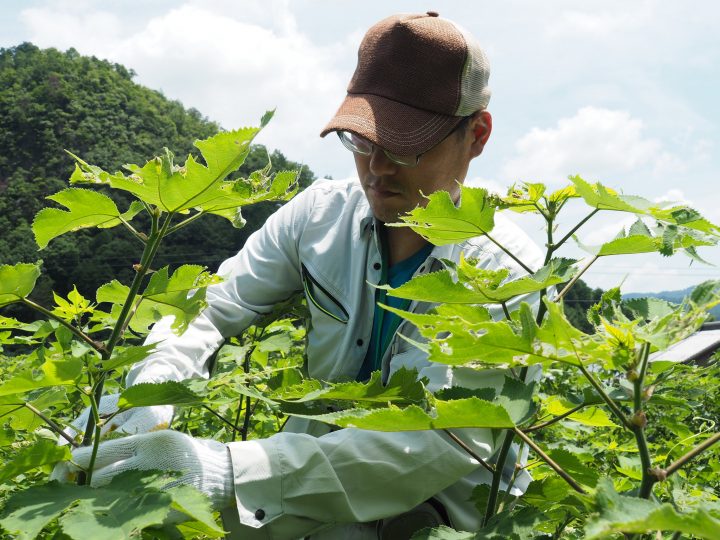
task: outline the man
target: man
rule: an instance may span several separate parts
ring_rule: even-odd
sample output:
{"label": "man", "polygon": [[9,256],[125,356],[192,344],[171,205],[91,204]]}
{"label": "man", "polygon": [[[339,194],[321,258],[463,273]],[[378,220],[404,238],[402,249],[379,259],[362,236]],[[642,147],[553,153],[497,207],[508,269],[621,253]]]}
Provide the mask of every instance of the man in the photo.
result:
{"label": "man", "polygon": [[[401,284],[416,275],[441,269],[443,259],[458,260],[461,252],[488,268],[508,267],[514,277],[522,273],[515,263],[483,236],[457,245],[434,247],[409,229],[384,226],[427,200],[422,195],[446,189],[457,202],[471,160],[480,155],[490,135],[493,121],[487,109],[489,68],[484,53],[471,36],[450,21],[432,13],[389,17],[370,28],[360,47],[357,66],[344,102],[321,135],[335,132],[354,156],[360,182],[317,181],[271,217],[237,255],[224,262],[218,271],[226,281],[207,290],[208,307],[181,337],[171,335],[167,319],[157,324],[149,339],[158,342],[157,352],[129,372],[128,384],[208,375],[207,361],[227,336],[236,335],[275,304],[303,290],[311,313],[307,352],[309,376],[324,380],[366,379],[373,370],[381,370],[384,382],[399,367],[416,368],[434,390],[458,383],[467,387],[502,386],[503,372],[455,369],[428,362],[425,354],[398,337],[399,332],[421,340],[416,329],[376,307],[376,289],[367,283]],[[383,433],[350,429],[329,432],[328,427],[292,417],[284,431],[267,439],[226,444],[194,439],[173,431],[147,432],[170,421],[171,408],[137,409],[114,419],[120,431],[139,434],[101,444],[93,480],[100,484],[127,468],[183,470],[182,480],[208,493],[216,508],[225,509],[226,525],[237,538],[408,538],[416,529],[445,523],[470,531],[479,526],[479,516],[469,499],[472,488],[490,475],[467,453],[442,432]],[[526,260],[540,267],[540,253],[521,231],[500,219],[494,235]],[[498,440],[490,430],[457,430],[456,434],[485,459],[493,456]],[[90,459],[87,448],[75,452],[75,461],[83,465]],[[418,312],[431,306],[422,303],[405,306]]]}

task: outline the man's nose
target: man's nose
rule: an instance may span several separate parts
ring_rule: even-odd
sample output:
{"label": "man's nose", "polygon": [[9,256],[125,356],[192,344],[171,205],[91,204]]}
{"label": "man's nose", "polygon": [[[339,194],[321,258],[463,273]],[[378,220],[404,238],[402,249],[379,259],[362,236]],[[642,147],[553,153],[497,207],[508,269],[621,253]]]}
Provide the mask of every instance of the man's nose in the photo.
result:
{"label": "man's nose", "polygon": [[370,161],[369,166],[371,174],[378,176],[395,174],[399,166],[390,160],[386,155],[382,148],[374,146],[370,156]]}

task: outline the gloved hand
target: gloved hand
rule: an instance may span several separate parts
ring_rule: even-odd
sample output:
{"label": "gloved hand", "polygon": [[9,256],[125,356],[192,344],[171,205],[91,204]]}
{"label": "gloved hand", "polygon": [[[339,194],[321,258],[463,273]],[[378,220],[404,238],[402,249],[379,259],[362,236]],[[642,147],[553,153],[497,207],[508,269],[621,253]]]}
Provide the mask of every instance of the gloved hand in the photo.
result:
{"label": "gloved hand", "polygon": [[[174,412],[173,405],[160,405],[149,407],[139,407],[127,410],[115,416],[108,422],[102,426],[101,435],[115,431],[132,435],[150,432],[169,428]],[[119,393],[102,396],[98,409],[101,418],[106,418],[118,410]],[[73,438],[80,433],[84,433],[91,410],[88,406],[66,431]],[[67,444],[64,438],[59,438],[59,444]]]}
{"label": "gloved hand", "polygon": [[[167,484],[166,488],[183,483],[193,486],[208,495],[215,510],[221,510],[231,505],[234,500],[233,477],[232,465],[229,450],[225,444],[217,441],[205,439],[195,439],[180,432],[169,430],[162,430],[157,432],[130,436],[102,442],[99,447],[91,482],[92,487],[104,486],[116,475],[129,470],[153,470],[178,471],[182,475]],[[72,461],[58,463],[52,473],[50,479],[65,482],[71,481],[81,469],[88,469],[93,447],[79,447],[72,451]]]}

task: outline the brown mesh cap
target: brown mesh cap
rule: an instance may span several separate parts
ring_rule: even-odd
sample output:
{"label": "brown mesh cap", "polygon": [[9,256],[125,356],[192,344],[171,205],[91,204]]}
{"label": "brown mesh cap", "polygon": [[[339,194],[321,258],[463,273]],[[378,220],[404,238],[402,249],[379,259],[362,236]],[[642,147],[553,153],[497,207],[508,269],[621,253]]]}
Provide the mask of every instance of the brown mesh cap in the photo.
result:
{"label": "brown mesh cap", "polygon": [[381,21],[369,29],[360,45],[356,70],[348,86],[348,94],[333,118],[321,132],[321,137],[332,131],[345,130],[353,132],[394,153],[401,155],[411,155],[425,152],[437,144],[452,131],[462,118],[486,107],[490,96],[488,85],[489,65],[484,52],[470,35],[453,22],[439,17],[434,11],[426,14],[395,15]]}

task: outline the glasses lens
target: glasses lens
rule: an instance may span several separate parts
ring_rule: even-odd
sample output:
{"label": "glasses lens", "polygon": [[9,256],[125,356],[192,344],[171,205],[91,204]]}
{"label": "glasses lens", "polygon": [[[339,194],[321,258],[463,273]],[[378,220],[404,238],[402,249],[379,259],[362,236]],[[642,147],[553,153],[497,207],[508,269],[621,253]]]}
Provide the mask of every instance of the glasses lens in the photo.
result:
{"label": "glasses lens", "polygon": [[338,135],[343,145],[351,151],[364,155],[368,155],[371,154],[373,146],[371,142],[353,133],[345,131],[337,131]]}
{"label": "glasses lens", "polygon": [[396,164],[407,167],[413,167],[417,165],[419,160],[419,156],[415,155],[398,155],[385,150],[385,154],[390,160]]}

